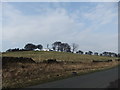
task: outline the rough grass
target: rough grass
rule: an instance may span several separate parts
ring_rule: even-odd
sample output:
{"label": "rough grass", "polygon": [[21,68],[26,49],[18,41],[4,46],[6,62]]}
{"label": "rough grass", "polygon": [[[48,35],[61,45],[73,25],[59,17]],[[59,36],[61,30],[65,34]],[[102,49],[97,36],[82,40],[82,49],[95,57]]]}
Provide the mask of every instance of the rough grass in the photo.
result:
{"label": "rough grass", "polygon": [[1,55],[5,56],[9,57],[7,56],[12,57],[26,57],[31,58],[37,62],[40,62],[47,59],[51,59],[49,58],[65,61],[78,61],[87,62],[85,61],[90,62],[92,60],[101,60],[116,59],[112,57],[99,56],[91,55],[84,55],[69,53],[62,52],[58,52],[50,51],[52,52],[46,51],[22,51],[20,52],[10,52],[4,53]]}
{"label": "rough grass", "polygon": [[[40,63],[9,63],[5,66],[2,69],[2,84],[3,88],[18,88],[25,87],[42,83],[50,81],[59,79],[73,76],[73,73],[71,72],[77,72],[78,75],[84,74],[85,73],[92,72],[105,69],[108,68],[114,67],[114,66],[118,65],[118,61],[115,61],[116,58],[110,57],[99,56],[89,55],[83,55],[70,53],[58,52],[39,51],[38,51],[25,51],[21,52],[12,52],[2,53],[3,57],[26,57],[31,58],[35,61]],[[52,58],[57,60],[61,60],[61,63],[42,63],[43,60],[51,59]],[[96,63],[90,62],[93,60],[107,60],[109,59],[113,59],[113,61],[111,62],[104,62]]]}
{"label": "rough grass", "polygon": [[115,61],[114,62],[110,62],[94,63],[71,63],[67,62],[63,63],[54,63],[50,64],[46,63],[13,63],[3,68],[3,72],[2,75],[3,73],[2,84],[3,88],[18,88],[25,87],[38,84],[62,78],[73,76],[73,73],[71,72],[76,72],[80,75],[86,73],[95,71],[102,70],[106,68],[108,68],[116,66],[119,63]]}

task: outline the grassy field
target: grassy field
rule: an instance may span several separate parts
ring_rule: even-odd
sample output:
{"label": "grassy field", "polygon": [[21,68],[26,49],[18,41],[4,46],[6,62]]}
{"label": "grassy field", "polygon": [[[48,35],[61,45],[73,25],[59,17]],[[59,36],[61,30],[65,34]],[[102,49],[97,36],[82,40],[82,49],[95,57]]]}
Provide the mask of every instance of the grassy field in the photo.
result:
{"label": "grassy field", "polygon": [[[100,56],[88,55],[83,55],[75,54],[71,53],[57,52],[37,51],[25,51],[23,52],[11,52],[3,53],[2,57],[3,56],[15,57],[27,57],[31,58],[35,61],[41,63],[9,63],[4,66],[3,65],[2,72],[2,87],[5,88],[18,88],[27,87],[33,85],[34,85],[51,81],[66,78],[71,77],[77,75],[73,75],[73,72],[76,72],[78,76],[79,75],[91,72],[93,72],[106,69],[117,66],[119,62],[114,60],[117,58]],[[52,58],[58,60],[63,60],[59,63],[44,63],[41,61],[49,59]],[[114,61],[110,62],[102,62],[98,63],[90,62],[93,60],[109,60],[107,59],[111,59]],[[71,61],[73,62],[68,62]]]}
{"label": "grassy field", "polygon": [[58,52],[50,51],[52,52],[46,51],[25,51],[21,52],[11,52],[3,53],[2,56],[17,57],[26,57],[31,58],[35,61],[38,62],[49,59],[55,59],[65,61],[78,61],[87,62],[85,61],[89,62],[93,60],[101,60],[116,59],[113,57],[108,57],[102,56],[88,55],[84,55],[69,53],[62,52]]}

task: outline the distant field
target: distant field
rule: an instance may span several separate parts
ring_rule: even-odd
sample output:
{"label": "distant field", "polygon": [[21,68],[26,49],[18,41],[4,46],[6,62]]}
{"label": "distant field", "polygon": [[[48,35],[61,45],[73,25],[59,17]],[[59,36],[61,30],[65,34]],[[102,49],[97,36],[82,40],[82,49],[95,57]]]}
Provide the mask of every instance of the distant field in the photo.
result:
{"label": "distant field", "polygon": [[7,52],[2,54],[2,56],[13,57],[26,57],[31,58],[37,62],[38,62],[49,59],[55,59],[65,61],[80,61],[85,62],[83,61],[87,62],[85,61],[90,62],[92,60],[101,60],[116,59],[113,57],[108,57],[102,56],[88,55],[83,55],[70,53],[62,52],[48,51],[22,51],[20,52]]}

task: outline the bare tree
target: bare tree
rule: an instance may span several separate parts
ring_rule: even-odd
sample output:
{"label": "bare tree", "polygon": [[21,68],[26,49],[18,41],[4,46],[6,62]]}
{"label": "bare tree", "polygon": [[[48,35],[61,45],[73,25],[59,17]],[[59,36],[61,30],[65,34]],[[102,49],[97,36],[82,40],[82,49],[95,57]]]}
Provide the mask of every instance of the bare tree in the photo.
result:
{"label": "bare tree", "polygon": [[72,47],[71,45],[72,49],[73,54],[77,49],[78,49],[79,45],[75,43],[72,43]]}
{"label": "bare tree", "polygon": [[47,49],[49,49],[49,44],[47,44]]}

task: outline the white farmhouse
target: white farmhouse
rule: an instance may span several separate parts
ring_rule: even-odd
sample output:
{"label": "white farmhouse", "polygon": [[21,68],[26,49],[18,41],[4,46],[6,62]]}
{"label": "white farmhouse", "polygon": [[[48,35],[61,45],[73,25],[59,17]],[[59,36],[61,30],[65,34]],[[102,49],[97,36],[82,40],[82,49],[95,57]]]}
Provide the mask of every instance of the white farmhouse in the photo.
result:
{"label": "white farmhouse", "polygon": [[44,48],[41,50],[37,48],[38,49],[34,49],[34,51],[53,51],[53,49],[45,48]]}
{"label": "white farmhouse", "polygon": [[42,49],[42,51],[49,51],[51,50],[47,48],[43,48],[45,49]]}
{"label": "white farmhouse", "polygon": [[37,48],[38,49],[34,49],[34,51],[41,51],[41,50]]}

